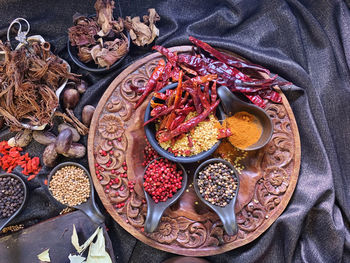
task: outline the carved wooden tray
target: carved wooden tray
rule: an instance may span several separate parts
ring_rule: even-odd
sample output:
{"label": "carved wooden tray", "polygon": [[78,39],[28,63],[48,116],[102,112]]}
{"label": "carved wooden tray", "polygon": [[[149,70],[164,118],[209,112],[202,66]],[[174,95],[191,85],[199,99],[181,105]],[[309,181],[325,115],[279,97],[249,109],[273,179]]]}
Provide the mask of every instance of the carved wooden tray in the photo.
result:
{"label": "carved wooden tray", "polygon": [[[188,184],[188,189],[177,203],[165,212],[156,231],[150,234],[145,233],[143,227],[147,209],[142,188],[143,163],[143,150],[146,144],[143,123],[144,112],[148,101],[135,111],[133,106],[139,97],[128,87],[131,83],[136,86],[146,83],[161,55],[154,53],[136,62],[123,71],[110,85],[99,102],[92,120],[88,141],[88,154],[90,170],[95,187],[103,204],[111,216],[125,229],[136,238],[153,247],[170,252],[190,256],[205,256],[217,254],[245,245],[260,236],[276,220],[286,207],[292,195],[297,182],[300,165],[300,139],[295,119],[286,97],[282,94],[284,104],[276,104],[268,103],[266,109],[272,118],[274,126],[274,133],[271,142],[264,148],[258,151],[250,152],[242,162],[245,167],[240,174],[240,189],[235,209],[239,228],[238,234],[231,237],[226,235],[218,216],[198,200],[192,187]],[[170,49],[179,53],[191,51],[192,46],[181,46]],[[135,182],[134,190],[128,187]],[[190,184],[193,173],[189,173]]]}

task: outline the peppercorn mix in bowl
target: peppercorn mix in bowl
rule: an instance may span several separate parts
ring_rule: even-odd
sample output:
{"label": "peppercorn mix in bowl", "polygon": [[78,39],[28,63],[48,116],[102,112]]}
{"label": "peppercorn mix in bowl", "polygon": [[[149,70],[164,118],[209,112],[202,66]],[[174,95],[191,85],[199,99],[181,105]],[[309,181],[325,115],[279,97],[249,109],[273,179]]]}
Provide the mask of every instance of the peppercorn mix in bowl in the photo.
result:
{"label": "peppercorn mix in bowl", "polygon": [[196,170],[193,182],[194,188],[197,195],[201,201],[212,209],[220,218],[228,235],[232,235],[236,234],[238,230],[234,208],[239,190],[239,178],[238,173],[230,162],[219,158],[213,158],[202,163]]}
{"label": "peppercorn mix in bowl", "polygon": [[[145,111],[145,131],[147,139],[155,150],[162,156],[175,162],[188,163],[199,161],[206,158],[212,154],[220,144],[220,132],[221,126],[219,121],[223,118],[222,112],[218,107],[220,101],[212,98],[213,103],[210,107],[208,102],[206,110],[200,101],[196,107],[201,107],[202,112],[198,113],[193,103],[193,98],[190,98],[189,94],[186,90],[186,84],[179,83],[170,84],[158,92],[155,92]],[[175,93],[179,90],[181,93],[177,101]],[[210,78],[200,80],[202,81],[206,80],[209,86]]]}

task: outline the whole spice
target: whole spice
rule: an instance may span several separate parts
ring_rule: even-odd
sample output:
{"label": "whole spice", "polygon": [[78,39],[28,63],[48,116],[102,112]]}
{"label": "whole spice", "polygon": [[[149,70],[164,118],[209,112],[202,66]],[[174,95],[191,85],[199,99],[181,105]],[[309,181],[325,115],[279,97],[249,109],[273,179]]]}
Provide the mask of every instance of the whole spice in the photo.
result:
{"label": "whole spice", "polygon": [[75,107],[78,103],[80,98],[80,94],[79,93],[76,89],[72,88],[67,88],[69,89],[65,89],[63,93],[63,103],[64,109],[74,109]]}
{"label": "whole spice", "polygon": [[95,111],[95,107],[91,105],[85,105],[82,112],[82,123],[88,127],[90,126],[91,120]]}
{"label": "whole spice", "polygon": [[143,154],[144,162],[141,164],[145,167],[146,166],[153,160],[160,157],[159,155],[150,144],[146,137],[145,136],[146,144],[146,145],[144,149],[144,156]]}
{"label": "whole spice", "polygon": [[210,164],[201,171],[199,173],[196,179],[200,194],[204,199],[214,205],[225,207],[232,199],[236,194],[237,184],[237,180],[234,171],[224,164],[220,162],[216,163]]}
{"label": "whole spice", "polygon": [[224,120],[223,126],[229,128],[232,134],[232,135],[228,137],[229,142],[233,145],[241,149],[244,149],[258,141],[262,133],[262,129],[261,125],[255,116],[249,113],[243,111],[237,113],[230,117]]}
{"label": "whole spice", "polygon": [[90,183],[89,179],[84,170],[76,166],[70,165],[72,166],[66,166],[60,169],[53,175],[49,184],[49,189],[55,199],[64,204],[68,206],[75,206],[80,204],[86,202],[90,195]]}
{"label": "whole spice", "polygon": [[43,162],[45,166],[50,167],[54,167],[56,163],[56,160],[58,156],[57,150],[56,152],[55,147],[55,143],[50,143],[45,149],[43,153]]}
{"label": "whole spice", "polygon": [[0,219],[5,218],[7,218],[14,214],[19,208],[24,201],[24,191],[22,183],[17,179],[13,177],[9,176],[3,176],[5,177],[0,177]]}
{"label": "whole spice", "polygon": [[7,141],[2,141],[0,144],[0,167],[7,172],[11,173],[16,166],[19,166],[23,168],[22,173],[23,174],[28,176],[27,180],[31,180],[34,179],[41,169],[39,157],[30,158],[28,153],[21,155],[23,149],[19,147],[13,147],[9,146]]}
{"label": "whole spice", "polygon": [[8,43],[4,44],[0,40],[0,50],[5,54],[4,59],[0,60],[0,114],[5,118],[6,124],[10,126],[12,130],[18,130],[22,129],[21,123],[27,123],[33,126],[38,125],[38,126],[52,122],[53,112],[58,105],[58,99],[55,93],[56,89],[63,83],[65,79],[77,80],[76,75],[70,73],[66,64],[58,57],[49,52],[38,42],[31,43],[31,46],[24,46],[17,50],[12,51]]}
{"label": "whole spice", "polygon": [[178,170],[176,163],[171,162],[167,159],[161,158],[149,164],[145,172],[144,177],[144,181],[143,185],[146,192],[151,196],[155,203],[161,202],[165,202],[167,199],[172,197],[182,185],[182,170]]}
{"label": "whole spice", "polygon": [[[177,81],[178,79],[180,68],[184,69],[188,77],[199,76],[205,76],[212,74],[217,75],[216,83],[220,85],[225,85],[233,92],[240,92],[258,106],[264,108],[267,100],[278,103],[282,103],[282,96],[272,88],[276,85],[287,85],[291,83],[286,82],[276,81],[277,75],[264,79],[260,75],[261,72],[268,74],[271,72],[260,66],[245,62],[239,59],[221,52],[215,49],[209,45],[191,36],[189,40],[198,47],[195,55],[185,54],[176,54],[161,46],[152,47],[166,57],[168,61],[166,69],[161,77],[163,80],[157,88],[157,91],[166,85],[170,75],[173,81]],[[197,107],[199,96],[195,95],[193,96],[198,97],[197,102],[194,99],[194,104],[198,113],[201,113],[201,109]],[[211,95],[215,99],[216,93],[214,88]],[[192,94],[201,93],[193,89]],[[204,92],[209,88],[205,87]],[[246,72],[250,72],[249,76]]]}
{"label": "whole spice", "polygon": [[28,129],[23,130],[25,131],[21,131],[16,134],[15,137],[13,137],[8,140],[8,144],[12,147],[24,147],[28,145],[31,142],[32,138],[32,131]]}
{"label": "whole spice", "polygon": [[86,81],[82,80],[76,85],[76,88],[80,94],[84,94],[86,91],[88,87],[88,85]]}
{"label": "whole spice", "polygon": [[58,132],[60,133],[65,129],[70,129],[72,133],[73,138],[72,139],[73,142],[78,142],[80,139],[80,135],[76,129],[70,125],[66,123],[63,123],[58,126]]}
{"label": "whole spice", "polygon": [[60,132],[56,140],[55,144],[57,153],[62,154],[67,152],[70,147],[72,143],[73,138],[73,134],[71,130],[71,129],[66,128]]}
{"label": "whole spice", "polygon": [[56,137],[53,133],[46,131],[34,131],[33,133],[33,137],[35,141],[39,143],[44,145],[48,145],[55,142],[56,141]]}

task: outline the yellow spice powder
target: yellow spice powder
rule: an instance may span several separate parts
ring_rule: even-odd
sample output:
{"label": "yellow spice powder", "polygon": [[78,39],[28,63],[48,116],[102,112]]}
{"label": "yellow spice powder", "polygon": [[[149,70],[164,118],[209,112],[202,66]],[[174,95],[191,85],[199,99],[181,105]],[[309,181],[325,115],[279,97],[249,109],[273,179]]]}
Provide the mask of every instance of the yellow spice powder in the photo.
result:
{"label": "yellow spice powder", "polygon": [[262,128],[260,123],[255,116],[247,112],[242,111],[237,113],[230,117],[224,120],[223,126],[229,128],[232,133],[228,138],[231,144],[241,149],[244,149],[258,141],[262,133]]}

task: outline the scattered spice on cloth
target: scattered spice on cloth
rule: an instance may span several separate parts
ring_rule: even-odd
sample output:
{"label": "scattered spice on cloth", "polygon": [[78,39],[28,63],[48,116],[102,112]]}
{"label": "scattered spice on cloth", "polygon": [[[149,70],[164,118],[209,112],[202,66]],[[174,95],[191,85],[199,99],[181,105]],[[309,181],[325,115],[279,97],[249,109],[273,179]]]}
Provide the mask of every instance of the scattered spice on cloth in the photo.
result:
{"label": "scattered spice on cloth", "polygon": [[237,113],[230,117],[224,120],[223,126],[229,128],[232,134],[232,135],[228,137],[229,142],[233,145],[241,149],[244,149],[258,141],[262,133],[262,128],[259,122],[255,116],[247,112],[242,111]]}
{"label": "scattered spice on cloth", "polygon": [[39,157],[30,158],[28,152],[21,156],[21,152],[24,150],[20,147],[13,147],[9,146],[7,141],[2,141],[0,144],[0,167],[8,173],[11,173],[16,166],[21,166],[23,169],[22,174],[23,174],[28,176],[27,181],[34,179],[41,169]]}
{"label": "scattered spice on cloth", "polygon": [[147,16],[143,16],[143,22],[141,22],[140,17],[133,17],[127,16],[124,22],[125,26],[129,32],[131,38],[134,44],[138,46],[144,46],[153,42],[155,38],[159,35],[159,29],[155,25],[156,22],[160,20],[160,18],[158,14],[154,8],[148,9],[149,15]]}

